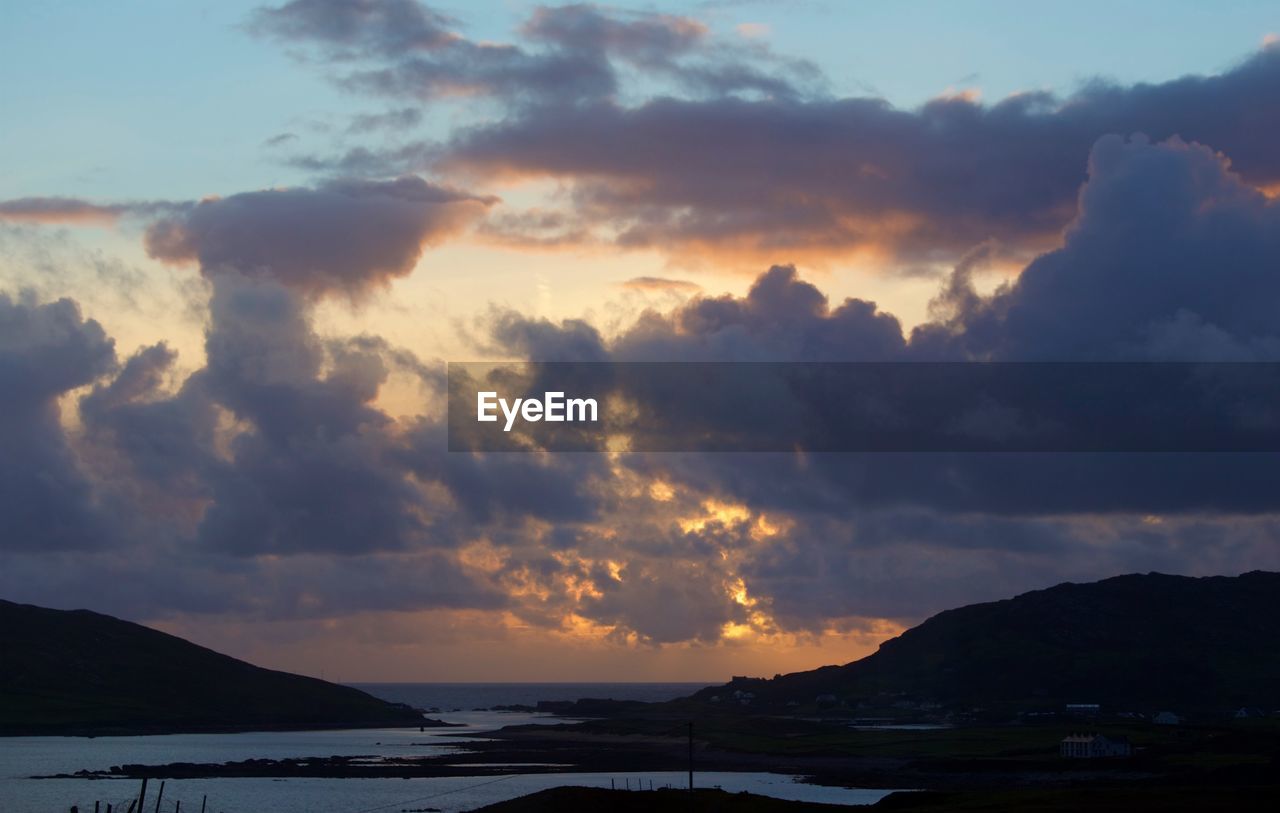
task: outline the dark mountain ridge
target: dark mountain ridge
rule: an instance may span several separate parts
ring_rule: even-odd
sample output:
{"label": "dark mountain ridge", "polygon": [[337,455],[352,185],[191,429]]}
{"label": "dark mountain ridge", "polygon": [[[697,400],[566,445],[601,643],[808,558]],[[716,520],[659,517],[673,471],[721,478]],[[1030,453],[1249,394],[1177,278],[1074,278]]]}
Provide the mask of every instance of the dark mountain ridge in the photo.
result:
{"label": "dark mountain ridge", "polygon": [[359,690],[303,676],[261,668],[140,625],[85,610],[65,611],[0,601],[0,734],[90,734],[422,725],[423,715],[407,706],[385,702]]}
{"label": "dark mountain ridge", "polygon": [[1086,584],[1067,583],[1003,600],[944,611],[881,645],[877,652],[856,662],[762,680],[742,679],[697,693],[698,700],[742,701],[734,692],[750,693],[750,706],[813,705],[817,700],[854,707],[898,704],[904,707],[937,705],[949,709],[981,707],[1008,710],[1058,708],[1067,703],[1096,703],[1112,710],[1152,711],[1165,708],[1221,712],[1238,707],[1280,708],[1280,573],[1255,571],[1235,577],[1186,577],[1158,574],[1126,575]]}

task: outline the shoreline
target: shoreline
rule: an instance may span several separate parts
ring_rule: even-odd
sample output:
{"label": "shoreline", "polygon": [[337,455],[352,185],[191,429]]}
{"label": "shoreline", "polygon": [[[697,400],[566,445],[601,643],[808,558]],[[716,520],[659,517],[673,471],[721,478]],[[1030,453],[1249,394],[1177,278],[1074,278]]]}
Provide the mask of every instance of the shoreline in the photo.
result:
{"label": "shoreline", "polygon": [[[33,779],[56,779],[365,778],[400,778],[493,777],[522,774],[627,773],[685,771],[689,766],[686,741],[663,737],[585,732],[534,726],[499,729],[463,743],[420,742],[411,745],[454,748],[450,753],[419,756],[353,755],[272,759],[258,758],[212,763],[123,764],[104,769],[29,777]],[[905,789],[958,790],[1016,786],[1061,787],[1083,782],[1117,782],[1128,785],[1160,778],[1159,774],[1130,769],[1126,766],[1082,766],[1047,760],[1017,766],[958,764],[898,757],[821,754],[791,755],[729,751],[697,742],[694,757],[694,772],[767,773],[803,777],[803,782],[826,786],[889,790]]]}
{"label": "shoreline", "polygon": [[452,723],[432,718],[423,718],[422,721],[405,722],[387,721],[319,721],[312,723],[292,723],[262,724],[258,723],[168,724],[116,726],[95,726],[75,725],[29,728],[7,727],[0,731],[0,738],[45,737],[85,738],[165,736],[179,734],[231,734],[250,733],[392,729],[399,730],[457,728],[465,727],[465,724]]}

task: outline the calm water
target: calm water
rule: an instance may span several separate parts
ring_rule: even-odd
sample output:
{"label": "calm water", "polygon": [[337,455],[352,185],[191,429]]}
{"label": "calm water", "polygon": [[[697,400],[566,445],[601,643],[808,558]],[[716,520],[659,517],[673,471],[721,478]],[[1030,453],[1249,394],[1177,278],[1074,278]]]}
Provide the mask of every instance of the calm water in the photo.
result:
{"label": "calm water", "polygon": [[539,700],[568,701],[586,698],[660,702],[688,696],[708,685],[704,683],[514,683],[480,684],[471,683],[373,684],[352,684],[376,696],[396,702],[403,702],[421,708],[438,708],[443,711],[485,709],[500,705],[521,705],[534,706]]}
{"label": "calm water", "polygon": [[[361,686],[380,697],[443,710],[438,717],[467,727],[425,731],[391,729],[81,738],[67,737],[0,738],[0,809],[7,813],[67,811],[75,803],[85,813],[98,801],[117,805],[135,797],[140,783],[134,780],[32,779],[33,775],[107,768],[125,763],[218,762],[243,759],[343,755],[396,756],[446,754],[456,748],[458,732],[473,738],[505,725],[559,722],[558,718],[534,714],[464,710],[586,697],[661,700],[687,695],[702,684],[381,684]],[[550,787],[569,784],[609,787],[612,779],[621,788],[629,778],[633,786],[684,785],[686,774],[658,772],[625,775],[604,773],[522,774],[493,777],[460,777],[421,779],[202,779],[166,781],[162,810],[171,813],[179,800],[183,811],[198,812],[202,796],[209,797],[209,813],[250,813],[267,810],[282,813],[395,813],[408,807],[432,807],[448,813],[468,810]],[[764,773],[699,773],[697,785],[750,791],[780,798],[850,804],[872,804],[889,791],[828,788],[797,783],[795,777]],[[147,811],[151,813],[158,782],[150,783]]]}

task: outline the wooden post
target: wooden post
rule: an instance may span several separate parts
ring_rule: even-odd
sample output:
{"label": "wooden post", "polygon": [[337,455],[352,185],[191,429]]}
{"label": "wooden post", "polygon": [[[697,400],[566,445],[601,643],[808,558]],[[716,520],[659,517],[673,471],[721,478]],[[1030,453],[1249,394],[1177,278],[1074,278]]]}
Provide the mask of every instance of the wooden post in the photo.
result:
{"label": "wooden post", "polygon": [[694,761],[694,740],[693,736],[694,730],[694,724],[691,720],[688,725],[688,781],[689,791],[692,793],[694,789],[694,771],[693,767]]}
{"label": "wooden post", "polygon": [[[142,780],[141,790],[137,801],[137,808],[138,813],[142,813],[146,795],[148,780],[145,776]],[[132,811],[133,807],[131,806],[130,810]]]}
{"label": "wooden post", "polygon": [[207,799],[207,794],[202,796],[201,813],[205,813],[206,809]]}
{"label": "wooden post", "polygon": [[164,792],[165,786],[165,782],[166,781],[162,780],[157,796],[154,811],[154,813],[159,813],[161,801]]}
{"label": "wooden post", "polygon": [[175,803],[175,813],[180,813],[180,804],[181,804],[180,800],[176,800]]}

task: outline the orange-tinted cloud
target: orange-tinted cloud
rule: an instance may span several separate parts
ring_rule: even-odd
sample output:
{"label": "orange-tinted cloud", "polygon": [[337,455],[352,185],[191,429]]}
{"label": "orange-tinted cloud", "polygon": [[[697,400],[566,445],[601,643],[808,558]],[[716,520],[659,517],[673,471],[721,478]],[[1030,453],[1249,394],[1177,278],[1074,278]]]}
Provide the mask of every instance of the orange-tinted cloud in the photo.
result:
{"label": "orange-tinted cloud", "polygon": [[[1086,157],[1098,137],[1142,132],[1157,140],[1176,136],[1223,151],[1243,178],[1259,186],[1280,182],[1280,159],[1268,134],[1280,127],[1280,51],[1269,46],[1226,73],[1128,87],[1094,82],[1066,99],[1043,93],[1020,94],[990,105],[964,94],[935,99],[916,110],[901,110],[875,98],[692,98],[664,97],[629,105],[610,100],[561,108],[537,107],[455,134],[436,165],[476,183],[545,180],[566,184],[562,216],[584,240],[662,251],[684,262],[692,254],[770,262],[872,253],[907,265],[952,260],[973,246],[993,238],[1022,250],[1051,248],[1075,213]],[[492,221],[494,232],[509,224],[513,239],[538,239],[537,223]]]}
{"label": "orange-tinted cloud", "polygon": [[28,197],[0,202],[0,221],[79,225],[111,225],[122,217],[132,215],[146,217],[183,208],[186,204],[161,202],[96,204],[82,199],[63,197]]}
{"label": "orange-tinted cloud", "polygon": [[621,285],[628,290],[643,291],[672,292],[689,294],[700,292],[703,287],[691,281],[650,276],[641,276],[626,280]]}

